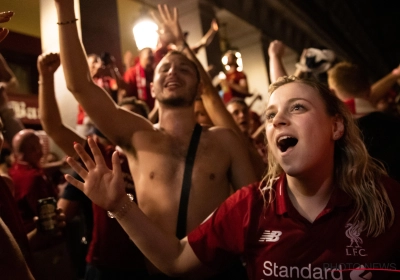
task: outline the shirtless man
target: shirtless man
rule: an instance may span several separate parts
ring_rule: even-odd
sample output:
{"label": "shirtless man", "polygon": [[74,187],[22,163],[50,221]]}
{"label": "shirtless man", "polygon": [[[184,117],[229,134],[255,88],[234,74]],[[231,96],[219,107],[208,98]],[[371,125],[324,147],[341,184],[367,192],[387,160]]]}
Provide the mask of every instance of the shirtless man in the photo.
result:
{"label": "shirtless man", "polygon": [[[175,233],[186,156],[193,129],[196,123],[193,104],[198,91],[199,77],[198,70],[194,63],[178,52],[165,56],[156,67],[151,92],[159,103],[159,122],[153,126],[148,120],[121,108],[114,103],[109,96],[90,79],[84,50],[78,36],[75,20],[74,0],[55,0],[58,16],[60,40],[61,59],[68,88],[83,107],[95,124],[110,140],[123,149],[128,159],[136,190],[139,207],[165,232]],[[236,134],[229,129],[214,127],[203,129],[200,139],[193,169],[191,189],[189,197],[186,232],[189,232],[198,225],[231,193],[232,187],[235,190],[256,180],[247,152]],[[177,15],[171,16],[160,9],[162,19],[167,23],[177,21]]]}

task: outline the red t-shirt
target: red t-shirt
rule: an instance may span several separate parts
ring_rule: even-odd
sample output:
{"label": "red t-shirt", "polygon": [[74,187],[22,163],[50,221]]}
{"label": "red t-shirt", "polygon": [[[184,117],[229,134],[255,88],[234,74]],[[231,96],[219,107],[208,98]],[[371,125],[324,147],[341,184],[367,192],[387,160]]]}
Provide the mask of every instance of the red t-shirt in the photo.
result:
{"label": "red t-shirt", "polygon": [[[230,73],[226,73],[226,80],[234,83],[235,84],[239,84],[239,81],[243,79],[247,79],[246,75],[242,72],[235,70],[235,71]],[[228,103],[232,98],[236,97],[243,98],[243,95],[232,88],[229,88],[229,91],[224,92],[223,99],[224,103]]]}
{"label": "red t-shirt", "polygon": [[[127,234],[116,220],[108,217],[106,211],[93,203],[93,225],[92,238],[86,258],[87,262],[95,265],[109,268],[129,270],[141,270],[145,269],[145,264],[143,255],[133,242],[132,242]],[[120,158],[121,168],[128,191],[132,193],[133,187],[133,180],[129,168],[127,158],[120,152]],[[105,159],[107,165],[110,169],[112,166],[111,161],[111,157],[115,149],[113,146],[105,146],[98,143],[100,149]]]}
{"label": "red t-shirt", "polygon": [[[312,224],[299,214],[290,201],[287,193],[285,176],[282,176],[274,186],[275,199],[269,207],[265,207],[258,184],[247,186],[238,191],[225,201],[209,219],[188,235],[189,242],[197,257],[205,264],[215,269],[223,266],[235,256],[241,256],[247,264],[249,279],[372,279],[399,279],[400,259],[400,199],[399,195],[400,185],[392,179],[385,179],[384,184],[395,209],[395,223],[389,230],[375,238],[367,236],[348,221],[352,213],[353,203],[349,196],[339,189],[335,189],[326,207]],[[392,271],[383,271],[378,269],[388,269]]]}
{"label": "red t-shirt", "polygon": [[14,183],[15,193],[14,197],[17,203],[24,225],[26,233],[27,233],[36,228],[33,220],[34,216],[37,216],[38,200],[49,197],[53,197],[57,198],[57,187],[52,184],[41,168],[35,168],[26,163],[19,162],[21,163],[14,163],[12,167],[9,170],[9,174]]}
{"label": "red t-shirt", "polygon": [[147,72],[144,68],[139,64],[141,63],[136,63],[133,67],[129,68],[124,74],[124,81],[127,83],[128,87],[126,91],[126,96],[134,96],[139,99],[145,102],[148,106],[150,110],[154,107],[155,99],[151,95],[150,84],[153,80],[154,71]]}

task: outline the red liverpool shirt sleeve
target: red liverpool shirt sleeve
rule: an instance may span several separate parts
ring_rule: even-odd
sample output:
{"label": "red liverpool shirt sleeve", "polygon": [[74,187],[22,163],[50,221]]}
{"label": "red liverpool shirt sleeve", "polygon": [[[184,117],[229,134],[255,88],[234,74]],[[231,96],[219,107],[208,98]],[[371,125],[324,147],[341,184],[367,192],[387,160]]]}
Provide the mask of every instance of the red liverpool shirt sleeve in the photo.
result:
{"label": "red liverpool shirt sleeve", "polygon": [[218,207],[216,211],[199,226],[188,235],[188,241],[194,252],[201,262],[215,270],[220,270],[231,263],[235,259],[243,254],[249,221],[249,211],[254,192],[254,186],[244,187],[237,191]]}

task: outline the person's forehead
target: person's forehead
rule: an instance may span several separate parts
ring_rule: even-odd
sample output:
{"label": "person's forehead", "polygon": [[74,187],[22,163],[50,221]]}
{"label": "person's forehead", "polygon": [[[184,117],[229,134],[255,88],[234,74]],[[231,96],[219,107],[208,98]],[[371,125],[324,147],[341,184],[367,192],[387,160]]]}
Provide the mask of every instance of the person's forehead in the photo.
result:
{"label": "person's forehead", "polygon": [[190,60],[186,57],[184,55],[178,54],[170,54],[163,57],[159,64],[160,65],[166,64],[174,62],[174,63],[185,64],[192,66],[194,69],[194,66]]}
{"label": "person's forehead", "polygon": [[99,57],[94,56],[90,56],[90,58],[89,56],[87,60],[88,62],[89,63],[94,63],[99,62],[101,61]]}
{"label": "person's forehead", "polygon": [[233,102],[229,104],[228,104],[227,108],[229,111],[238,110],[245,110],[248,108],[245,105],[238,102]]}
{"label": "person's forehead", "polygon": [[156,67],[156,73],[159,72],[160,68],[163,67],[168,66],[166,67],[171,67],[171,65],[176,66],[186,66],[193,70],[193,74],[191,70],[190,72],[197,77],[198,82],[200,79],[199,71],[195,63],[182,54],[178,53],[171,53],[173,54],[168,54],[161,59],[161,60]]}
{"label": "person's forehead", "polygon": [[270,96],[268,100],[267,107],[268,107],[277,103],[287,102],[293,100],[299,99],[303,99],[311,102],[315,102],[322,101],[316,89],[306,84],[298,82],[293,82],[281,86],[274,91]]}

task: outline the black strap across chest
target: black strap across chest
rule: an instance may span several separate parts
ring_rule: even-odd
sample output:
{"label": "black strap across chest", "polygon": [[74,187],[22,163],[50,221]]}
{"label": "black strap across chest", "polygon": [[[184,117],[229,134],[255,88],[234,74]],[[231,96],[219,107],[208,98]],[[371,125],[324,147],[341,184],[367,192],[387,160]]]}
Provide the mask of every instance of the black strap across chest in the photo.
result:
{"label": "black strap across chest", "polygon": [[187,215],[188,203],[191,185],[192,172],[195,158],[198,145],[202,129],[201,125],[196,124],[191,139],[186,157],[184,174],[183,179],[179,208],[176,235],[180,239],[186,236]]}

